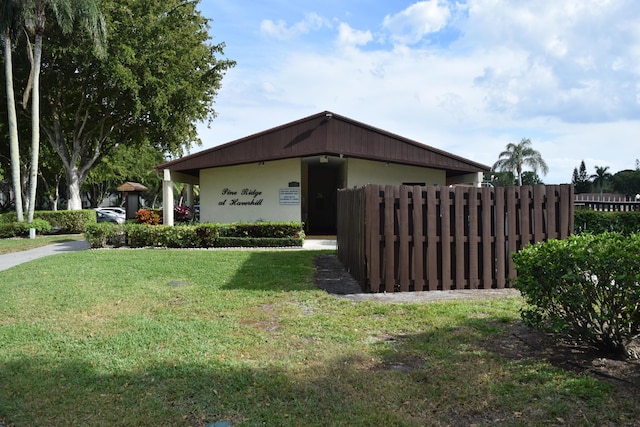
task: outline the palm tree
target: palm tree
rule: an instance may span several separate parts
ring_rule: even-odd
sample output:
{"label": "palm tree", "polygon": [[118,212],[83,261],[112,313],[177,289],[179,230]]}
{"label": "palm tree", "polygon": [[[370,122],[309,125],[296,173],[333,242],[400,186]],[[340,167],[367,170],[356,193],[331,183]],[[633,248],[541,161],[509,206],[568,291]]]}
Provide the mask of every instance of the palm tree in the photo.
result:
{"label": "palm tree", "polygon": [[493,165],[493,169],[499,171],[508,171],[516,173],[518,185],[522,187],[522,178],[523,166],[527,166],[533,169],[535,173],[539,168],[545,176],[548,172],[548,167],[546,163],[542,158],[540,153],[532,148],[530,139],[524,138],[518,143],[508,143],[505,150],[499,154],[499,160]]}
{"label": "palm tree", "polygon": [[593,181],[593,185],[600,187],[600,198],[602,201],[603,190],[605,183],[609,181],[612,176],[612,174],[606,171],[610,168],[607,166],[605,167],[595,166],[596,173],[590,176]]}
{"label": "palm tree", "polygon": [[18,27],[18,24],[21,20],[22,11],[20,2],[15,0],[5,0],[2,5],[0,11],[0,37],[2,37],[4,44],[5,68],[5,76],[7,100],[8,121],[9,129],[11,171],[17,221],[24,222],[21,182],[19,151],[19,143],[17,125],[17,118],[13,85],[12,58],[12,39]]}
{"label": "palm tree", "polygon": [[71,32],[75,18],[80,18],[83,25],[93,39],[97,47],[101,47],[106,34],[104,19],[100,11],[96,0],[24,0],[26,4],[27,17],[26,26],[34,36],[34,43],[32,69],[32,107],[31,111],[32,121],[31,166],[30,174],[29,197],[27,221],[31,223],[34,214],[38,173],[39,147],[40,142],[39,85],[43,35],[45,30],[46,16],[47,11],[52,11],[58,25],[66,33]]}

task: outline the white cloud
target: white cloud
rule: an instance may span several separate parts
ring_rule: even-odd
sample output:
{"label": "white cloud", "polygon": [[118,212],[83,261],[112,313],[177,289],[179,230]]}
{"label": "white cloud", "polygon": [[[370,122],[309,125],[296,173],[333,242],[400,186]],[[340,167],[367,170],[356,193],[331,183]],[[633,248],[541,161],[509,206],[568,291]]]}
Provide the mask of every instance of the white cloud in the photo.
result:
{"label": "white cloud", "polygon": [[494,0],[471,0],[468,5],[469,18],[463,23],[464,45],[482,46],[485,51],[502,50],[506,57],[513,56],[512,65],[498,73],[492,64],[487,64],[487,72],[478,77],[477,82],[487,90],[487,107],[519,117],[540,116],[558,117],[569,122],[611,121],[637,117],[639,106],[634,89],[629,87],[628,82],[639,78],[640,58],[634,54],[640,46],[640,38],[636,25],[632,24],[640,19],[640,10],[628,0],[567,0],[560,2],[552,0],[539,0],[535,2],[508,2],[497,7]]}
{"label": "white cloud", "polygon": [[[463,4],[432,0],[415,3],[401,10],[386,2],[368,22],[362,16],[372,14],[371,10],[353,10],[351,14],[335,12],[333,27],[325,17],[310,15],[296,25],[262,20],[263,33],[282,40],[317,31],[306,38],[304,47],[286,44],[285,49],[264,49],[260,37],[253,44],[251,68],[237,56],[238,68],[229,71],[215,105],[219,115],[213,126],[209,144],[226,142],[326,109],[491,166],[507,143],[529,137],[550,166],[551,173],[542,179],[548,183],[570,182],[572,170],[584,158],[591,174],[595,165],[609,166],[613,172],[633,167],[640,154],[633,136],[640,133],[640,15],[636,0],[537,0],[531,3],[518,0],[468,0]],[[317,29],[331,28],[331,39]],[[380,37],[384,36],[395,43],[391,48]],[[437,45],[445,33],[448,38],[444,45]],[[430,43],[418,43],[427,37]]]}
{"label": "white cloud", "polygon": [[260,29],[262,33],[280,40],[289,40],[310,32],[321,29],[324,26],[329,26],[329,22],[316,13],[309,13],[305,15],[304,19],[290,26],[283,20],[278,20],[277,22],[267,19],[262,21],[260,25]]}
{"label": "white cloud", "polygon": [[415,3],[397,14],[384,16],[383,27],[390,31],[391,40],[395,43],[400,44],[414,44],[420,41],[425,35],[439,31],[446,26],[451,14],[446,2],[439,0],[429,0]]}
{"label": "white cloud", "polygon": [[340,23],[338,30],[338,45],[342,47],[349,47],[366,45],[368,43],[373,40],[372,32],[368,31],[360,31],[352,29],[348,24],[344,23]]}

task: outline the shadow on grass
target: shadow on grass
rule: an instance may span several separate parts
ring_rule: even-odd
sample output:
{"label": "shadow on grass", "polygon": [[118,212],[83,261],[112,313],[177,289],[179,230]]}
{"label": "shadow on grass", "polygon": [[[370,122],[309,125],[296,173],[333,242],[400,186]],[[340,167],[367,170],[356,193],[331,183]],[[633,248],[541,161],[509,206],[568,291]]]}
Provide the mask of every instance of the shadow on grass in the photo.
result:
{"label": "shadow on grass", "polygon": [[226,284],[222,285],[222,289],[232,289],[256,291],[305,291],[317,289],[313,281],[314,273],[313,258],[316,251],[286,250],[288,251],[257,251],[251,252],[247,259],[237,269],[234,275]]}
{"label": "shadow on grass", "polygon": [[[278,367],[254,369],[247,366],[214,363],[208,366],[188,364],[159,364],[138,372],[126,372],[116,375],[101,374],[92,366],[73,360],[27,359],[9,362],[0,367],[0,380],[3,386],[0,392],[0,421],[5,417],[9,425],[38,425],[59,426],[82,425],[136,426],[181,425],[202,426],[222,420],[249,425],[422,425],[421,421],[415,420],[393,407],[402,405],[405,387],[402,381],[390,382],[383,371],[362,371],[362,358],[352,357],[332,361],[326,366],[303,369],[295,374]],[[388,397],[381,401],[382,394],[372,396],[370,383],[383,386]]]}
{"label": "shadow on grass", "polygon": [[536,361],[506,362],[494,354],[480,351],[472,344],[489,332],[475,320],[439,330],[417,334],[372,337],[370,353],[353,351],[325,360],[314,360],[291,366],[283,366],[276,360],[263,365],[238,360],[226,361],[222,355],[211,356],[210,363],[198,364],[148,360],[139,370],[105,374],[94,366],[78,360],[57,360],[44,357],[13,360],[0,365],[0,417],[15,425],[82,426],[140,426],[179,425],[202,426],[224,420],[236,425],[295,425],[314,426],[337,425],[466,425],[481,424],[520,425],[579,424],[586,418],[600,425],[617,420],[633,418],[638,405],[624,400],[611,401],[607,388],[592,380],[581,378]]}

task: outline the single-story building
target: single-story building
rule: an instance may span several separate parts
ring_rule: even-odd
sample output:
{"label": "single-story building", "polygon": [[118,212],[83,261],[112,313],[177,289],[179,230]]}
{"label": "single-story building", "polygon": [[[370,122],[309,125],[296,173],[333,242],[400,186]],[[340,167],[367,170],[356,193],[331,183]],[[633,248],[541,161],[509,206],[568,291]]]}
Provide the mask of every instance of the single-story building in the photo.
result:
{"label": "single-story building", "polygon": [[[336,234],[337,189],[363,186],[367,184],[453,185],[458,184],[479,186],[484,173],[489,171],[490,167],[374,127],[328,111],[314,115],[159,165],[157,169],[163,173],[164,224],[173,225],[173,182],[181,182],[189,186],[200,185],[200,221],[221,223],[267,221],[304,221],[307,234]],[[193,192],[187,191],[187,204],[193,204]]]}

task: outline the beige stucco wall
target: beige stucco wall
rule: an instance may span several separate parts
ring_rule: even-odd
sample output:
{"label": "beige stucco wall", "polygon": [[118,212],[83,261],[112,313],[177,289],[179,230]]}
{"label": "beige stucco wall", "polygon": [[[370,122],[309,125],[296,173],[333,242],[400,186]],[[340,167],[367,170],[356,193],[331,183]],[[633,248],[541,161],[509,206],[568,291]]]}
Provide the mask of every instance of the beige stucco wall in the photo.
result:
{"label": "beige stucco wall", "polygon": [[200,198],[201,222],[214,222],[221,223],[267,221],[301,221],[301,187],[295,188],[289,188],[289,182],[301,182],[301,159],[286,159],[266,162],[262,165],[256,163],[201,170],[200,175]]}
{"label": "beige stucco wall", "polygon": [[447,185],[457,185],[455,184],[480,186],[483,180],[483,175],[482,171],[477,173],[473,173],[454,177],[450,177],[447,181]]}
{"label": "beige stucco wall", "polygon": [[445,171],[405,165],[400,165],[391,163],[387,166],[386,162],[380,162],[349,158],[346,165],[347,179],[346,186],[350,188],[363,186],[367,184],[381,184],[400,185],[404,183],[425,183],[425,185],[446,185],[446,175]]}

